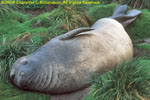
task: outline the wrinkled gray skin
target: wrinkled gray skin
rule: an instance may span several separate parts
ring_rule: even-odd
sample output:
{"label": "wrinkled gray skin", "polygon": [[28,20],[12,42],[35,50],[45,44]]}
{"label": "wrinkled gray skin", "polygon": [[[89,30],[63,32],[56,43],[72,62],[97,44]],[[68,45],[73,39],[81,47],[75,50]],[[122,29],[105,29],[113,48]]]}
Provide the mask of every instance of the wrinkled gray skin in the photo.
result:
{"label": "wrinkled gray skin", "polygon": [[[131,18],[131,16],[127,17],[128,15],[132,15],[130,12],[126,15],[124,14],[127,7],[124,5],[115,9],[119,10],[113,14],[115,15],[119,12],[123,14],[118,14],[117,18],[125,18],[122,22],[120,20],[120,23],[113,19],[117,17],[112,16],[110,18],[106,18],[98,20],[94,25],[89,28],[82,28],[76,29],[65,34],[52,39],[36,51],[35,52],[21,58],[20,58],[13,64],[10,75],[10,78],[13,83],[20,88],[43,92],[48,92],[52,94],[59,94],[68,93],[80,90],[85,88],[89,86],[88,80],[90,73],[98,73],[102,74],[107,70],[113,69],[114,65],[122,63],[122,61],[128,61],[132,59],[133,53],[133,48],[131,40],[126,32],[123,27],[130,23],[134,20],[129,19],[132,19],[136,17],[140,12],[135,12]],[[123,12],[121,10],[122,8]],[[125,25],[124,24],[125,21]]]}
{"label": "wrinkled gray skin", "polygon": [[87,80],[88,71],[82,67],[82,63],[84,63],[87,58],[82,58],[78,59],[83,52],[86,48],[85,46],[83,50],[80,46],[80,41],[76,38],[65,40],[60,40],[56,38],[54,38],[47,43],[35,52],[27,56],[18,59],[14,64],[11,71],[10,75],[16,85],[21,88],[35,90],[44,92],[57,93],[62,93],[75,91],[82,88],[86,87],[88,85],[86,81],[84,80]]}

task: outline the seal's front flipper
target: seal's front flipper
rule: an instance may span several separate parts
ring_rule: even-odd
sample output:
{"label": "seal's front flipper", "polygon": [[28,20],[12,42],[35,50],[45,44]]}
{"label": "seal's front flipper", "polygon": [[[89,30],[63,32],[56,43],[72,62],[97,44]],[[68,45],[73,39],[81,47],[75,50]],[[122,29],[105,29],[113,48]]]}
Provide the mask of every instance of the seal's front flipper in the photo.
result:
{"label": "seal's front flipper", "polygon": [[121,22],[121,24],[125,27],[129,24],[136,20],[137,17],[134,17],[125,21]]}
{"label": "seal's front flipper", "polygon": [[130,10],[127,14],[123,16],[122,20],[120,20],[120,23],[125,27],[129,24],[136,20],[137,16],[141,14],[141,11],[140,11],[136,9],[132,9],[134,10]]}
{"label": "seal's front flipper", "polygon": [[65,40],[73,37],[76,35],[82,33],[80,32],[84,32],[94,30],[94,29],[88,27],[84,27],[82,28],[78,28],[68,32],[64,34],[57,37],[57,38],[61,40]]}

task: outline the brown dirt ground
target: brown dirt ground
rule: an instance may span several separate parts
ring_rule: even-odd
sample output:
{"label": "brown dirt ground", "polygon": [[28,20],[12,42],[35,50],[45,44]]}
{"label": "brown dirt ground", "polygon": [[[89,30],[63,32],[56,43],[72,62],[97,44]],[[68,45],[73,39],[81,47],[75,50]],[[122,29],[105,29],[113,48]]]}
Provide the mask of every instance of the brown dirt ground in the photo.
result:
{"label": "brown dirt ground", "polygon": [[[31,19],[32,18],[46,12],[49,12],[58,7],[57,5],[50,5],[50,4],[45,7],[46,8],[40,9],[40,8],[32,10],[31,9],[27,9],[23,11],[23,13],[30,14],[31,15]],[[22,11],[21,10],[21,12],[22,12]]]}

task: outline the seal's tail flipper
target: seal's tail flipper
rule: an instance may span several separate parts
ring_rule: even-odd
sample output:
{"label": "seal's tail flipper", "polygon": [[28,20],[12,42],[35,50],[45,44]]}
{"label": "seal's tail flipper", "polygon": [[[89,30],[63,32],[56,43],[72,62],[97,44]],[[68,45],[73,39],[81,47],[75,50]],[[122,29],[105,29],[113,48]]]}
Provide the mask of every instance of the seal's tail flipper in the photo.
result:
{"label": "seal's tail flipper", "polygon": [[135,9],[131,10],[125,15],[121,17],[125,17],[122,19],[125,19],[121,21],[121,24],[125,27],[129,24],[136,20],[137,16],[141,14],[141,11]]}
{"label": "seal's tail flipper", "polygon": [[141,14],[141,11],[140,11],[136,9],[135,9],[128,11],[125,15],[125,13],[127,9],[127,5],[120,5],[122,6],[117,6],[114,11],[113,16],[112,16],[108,18],[112,18],[118,21],[125,27],[136,19],[137,16]]}
{"label": "seal's tail flipper", "polygon": [[115,9],[112,16],[111,17],[111,18],[115,18],[120,17],[124,15],[127,9],[127,5],[118,5]]}

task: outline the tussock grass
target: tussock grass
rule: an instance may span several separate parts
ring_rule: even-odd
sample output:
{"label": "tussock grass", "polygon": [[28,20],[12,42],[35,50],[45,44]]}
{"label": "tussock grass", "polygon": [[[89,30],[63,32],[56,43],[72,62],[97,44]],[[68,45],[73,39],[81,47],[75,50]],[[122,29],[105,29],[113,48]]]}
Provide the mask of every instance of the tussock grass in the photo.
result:
{"label": "tussock grass", "polygon": [[137,58],[139,59],[134,59],[134,60],[128,63],[124,63],[119,67],[120,66],[115,67],[112,71],[108,72],[105,74],[101,76],[93,75],[92,79],[91,80],[92,86],[92,90],[89,95],[85,100],[149,100],[150,98],[149,99],[150,77],[150,60],[141,58]]}
{"label": "tussock grass", "polygon": [[43,14],[34,18],[32,21],[35,22],[38,20],[41,20],[41,24],[43,24],[43,27],[49,27],[49,26],[53,27],[53,24],[58,25],[55,23],[59,23],[60,29],[61,27],[63,31],[64,30],[68,31],[72,29],[79,28],[77,27],[89,26],[89,23],[88,22],[90,19],[86,13],[84,13],[85,11],[86,10],[79,6],[64,6],[62,5],[60,6],[52,11],[53,12]]}
{"label": "tussock grass", "polygon": [[118,4],[113,3],[112,4],[104,5],[100,5],[92,6],[88,8],[87,13],[90,17],[91,15],[92,20],[92,24],[99,19],[104,18],[111,16],[112,16],[114,9],[117,5]]}
{"label": "tussock grass", "polygon": [[[26,27],[22,26],[21,22],[22,23],[23,23],[28,19],[28,15],[23,14],[18,12],[19,11],[11,11],[13,12],[9,12],[8,16],[6,13],[5,16],[1,18],[0,25],[0,32],[1,38],[0,36],[0,41],[2,41],[2,38],[5,37],[10,39],[8,40],[11,40],[15,38],[16,36],[17,35],[26,31]],[[1,36],[3,35],[3,37]]]}
{"label": "tussock grass", "polygon": [[4,5],[0,4],[0,18],[4,16],[3,15],[7,14],[12,11],[13,11],[11,7],[8,5]]}
{"label": "tussock grass", "polygon": [[148,0],[115,0],[118,1],[122,4],[127,4],[131,6],[133,8],[148,8],[149,10],[150,6],[150,1]]}
{"label": "tussock grass", "polygon": [[36,49],[35,45],[25,44],[25,43],[23,44],[7,44],[9,45],[4,44],[0,46],[0,60],[1,58],[0,67],[0,78],[5,79],[7,80],[5,81],[7,81],[9,77],[9,73],[12,65],[17,59],[18,58],[26,55],[33,51],[34,51],[35,47]]}
{"label": "tussock grass", "polygon": [[149,29],[150,25],[150,20],[149,15],[150,17],[150,11],[148,10],[142,10],[142,14],[141,15],[137,17],[136,21],[127,27],[127,29],[126,29],[132,39],[136,40],[145,38],[149,38],[150,36],[150,27]]}
{"label": "tussock grass", "polygon": [[[49,37],[53,37],[59,35],[76,28],[81,27],[85,27],[89,26],[90,20],[90,19],[88,16],[88,14],[84,13],[85,11],[86,10],[79,6],[59,6],[59,7],[55,9],[51,12],[48,12],[40,15],[31,19],[29,19],[29,15],[22,14],[16,11],[14,11],[7,16],[4,17],[2,22],[0,22],[4,24],[0,24],[0,34],[4,35],[4,37],[11,37],[11,41],[12,40],[19,34],[22,34],[27,32],[31,34],[49,33]],[[40,22],[38,26],[39,27],[34,27],[34,26],[39,20]],[[0,37],[0,40],[2,40],[2,37]]]}
{"label": "tussock grass", "polygon": [[122,4],[127,4],[133,8],[145,8],[149,9],[150,7],[150,1],[148,0],[100,0],[101,4],[106,4],[115,3],[113,2],[117,3],[115,2]]}
{"label": "tussock grass", "polygon": [[52,38],[53,37],[63,34],[64,34],[64,33],[76,28],[81,27],[86,27],[90,26],[91,19],[89,18],[87,13],[85,13],[86,8],[85,7],[77,6],[71,6],[69,5],[67,6],[62,5],[60,6],[52,11],[52,12],[49,13],[49,12],[42,14],[32,19],[31,22],[33,23],[33,27],[39,20],[40,22],[40,24],[38,26],[43,28],[47,28],[48,36]]}
{"label": "tussock grass", "polygon": [[141,50],[143,50],[150,51],[150,44],[142,43],[144,44],[136,44],[136,46],[135,47]]}

